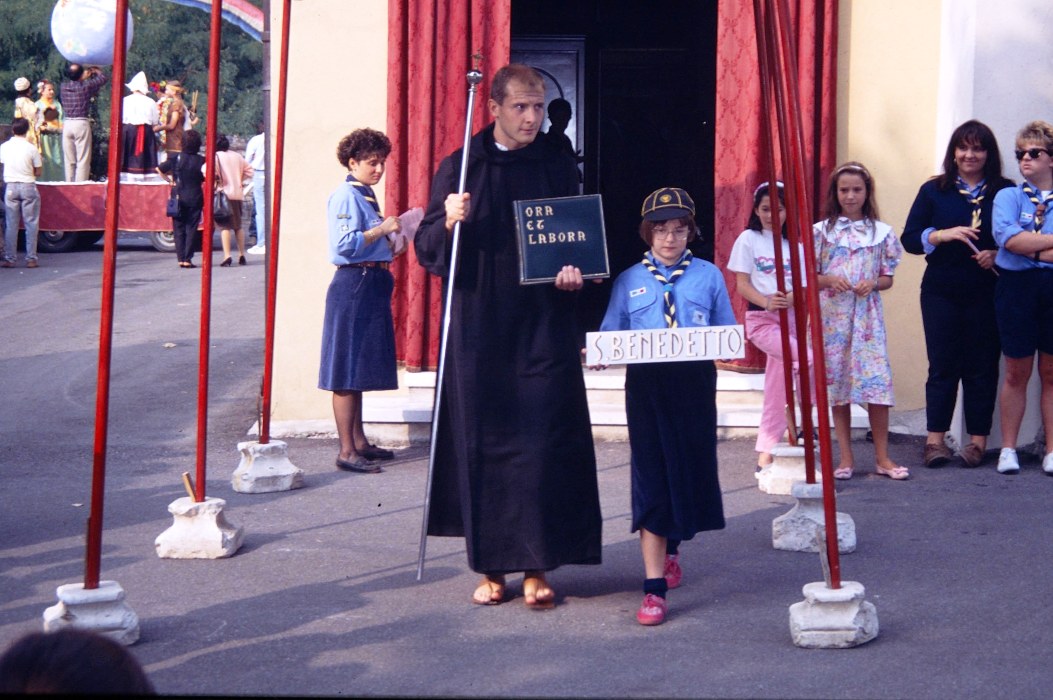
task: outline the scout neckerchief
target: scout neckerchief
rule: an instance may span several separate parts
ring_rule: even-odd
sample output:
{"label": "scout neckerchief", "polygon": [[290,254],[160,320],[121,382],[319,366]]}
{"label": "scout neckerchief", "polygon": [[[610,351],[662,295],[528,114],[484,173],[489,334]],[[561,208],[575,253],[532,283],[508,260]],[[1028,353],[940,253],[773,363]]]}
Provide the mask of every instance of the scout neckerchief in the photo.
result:
{"label": "scout neckerchief", "polygon": [[981,207],[986,191],[986,182],[981,182],[977,186],[972,188],[959,176],[956,181],[956,185],[958,190],[972,206],[972,212],[971,227],[975,229],[979,229],[981,220]]}
{"label": "scout neckerchief", "polygon": [[368,186],[356,180],[353,175],[348,174],[345,180],[355,188],[372,207],[379,217],[381,212],[373,190]]}
{"label": "scout neckerchief", "polygon": [[664,315],[667,327],[672,328],[678,327],[675,304],[672,295],[673,285],[684,273],[691,262],[693,255],[688,249],[681,261],[675,266],[667,279],[657,268],[645,253],[642,263],[663,286],[664,306]]}
{"label": "scout neckerchief", "polygon": [[1044,218],[1044,214],[1049,203],[1053,201],[1053,191],[1047,194],[1045,198],[1040,200],[1039,195],[1027,182],[1023,182],[1022,190],[1027,195],[1031,202],[1035,204],[1036,209],[1033,221],[1034,223],[1033,231],[1040,231]]}

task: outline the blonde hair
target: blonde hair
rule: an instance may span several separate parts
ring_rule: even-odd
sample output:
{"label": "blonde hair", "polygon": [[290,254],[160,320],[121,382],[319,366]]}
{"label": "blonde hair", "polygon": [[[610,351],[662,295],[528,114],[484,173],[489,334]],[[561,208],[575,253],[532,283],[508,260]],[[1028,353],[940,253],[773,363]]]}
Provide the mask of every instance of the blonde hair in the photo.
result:
{"label": "blonde hair", "polygon": [[1053,151],[1053,125],[1043,120],[1035,120],[1025,125],[1016,135],[1016,145],[1019,146],[1026,142],[1039,142],[1043,143],[1045,148]]}

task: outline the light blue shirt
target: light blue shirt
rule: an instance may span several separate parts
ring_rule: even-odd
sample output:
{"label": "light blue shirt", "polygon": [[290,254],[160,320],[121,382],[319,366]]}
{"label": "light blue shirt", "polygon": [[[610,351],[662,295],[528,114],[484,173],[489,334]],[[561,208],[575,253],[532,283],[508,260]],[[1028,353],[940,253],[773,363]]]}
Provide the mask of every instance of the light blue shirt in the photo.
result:
{"label": "light blue shirt", "polygon": [[[737,321],[734,315],[723,276],[713,264],[695,257],[679,279],[671,286],[678,327],[686,327],[736,325]],[[655,329],[665,328],[663,286],[650,271],[641,264],[636,264],[621,273],[614,283],[607,311],[600,327],[601,331]],[[647,256],[667,278],[676,265],[666,266],[658,261],[648,251]]]}
{"label": "light blue shirt", "polygon": [[383,220],[366,199],[350,182],[344,182],[330,195],[327,206],[327,214],[329,258],[334,265],[345,265],[354,263],[374,261],[391,261],[392,257],[387,236],[382,236],[371,244],[366,244],[364,232],[381,224]]}
{"label": "light blue shirt", "polygon": [[[1053,268],[1053,263],[1037,262],[1030,256],[1013,253],[1006,248],[1006,243],[1014,236],[1025,231],[1032,231],[1036,206],[1024,192],[1022,184],[1015,187],[1002,189],[997,194],[994,201],[992,220],[992,234],[999,247],[995,260],[997,266],[1006,270],[1018,271],[1039,268]],[[1053,235],[1053,207],[1045,213],[1040,233]]]}

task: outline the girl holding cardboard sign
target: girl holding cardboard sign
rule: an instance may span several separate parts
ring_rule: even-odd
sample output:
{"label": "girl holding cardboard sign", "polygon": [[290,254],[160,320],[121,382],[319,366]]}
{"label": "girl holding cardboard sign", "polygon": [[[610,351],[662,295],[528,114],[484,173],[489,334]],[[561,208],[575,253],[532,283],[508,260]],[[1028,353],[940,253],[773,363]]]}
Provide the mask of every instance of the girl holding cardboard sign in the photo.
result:
{"label": "girl holding cardboard sign", "polygon": [[[625,397],[631,449],[632,531],[639,531],[645,571],[644,598],[636,616],[641,625],[661,625],[667,613],[666,593],[681,584],[682,572],[678,561],[680,541],[692,539],[698,532],[725,527],[717,467],[716,440],[716,368],[711,360],[628,365],[626,369]],[[640,235],[650,248],[641,262],[624,271],[615,282],[601,331],[737,324],[721,272],[709,262],[693,257],[686,245],[697,235],[694,202],[681,188],[662,188],[649,195],[643,202]]]}

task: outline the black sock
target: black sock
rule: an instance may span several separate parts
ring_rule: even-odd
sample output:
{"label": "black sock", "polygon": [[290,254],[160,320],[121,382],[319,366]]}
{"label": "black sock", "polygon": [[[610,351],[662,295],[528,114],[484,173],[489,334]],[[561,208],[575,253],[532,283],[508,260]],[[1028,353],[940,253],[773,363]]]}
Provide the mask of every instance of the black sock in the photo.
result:
{"label": "black sock", "polygon": [[645,594],[653,594],[665,599],[668,589],[668,585],[664,577],[658,577],[660,578],[645,579],[643,589]]}
{"label": "black sock", "polygon": [[678,555],[678,550],[681,540],[667,539],[666,551],[667,555],[671,555],[673,556]]}

